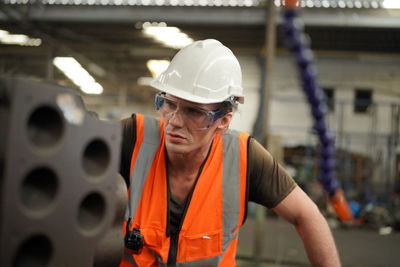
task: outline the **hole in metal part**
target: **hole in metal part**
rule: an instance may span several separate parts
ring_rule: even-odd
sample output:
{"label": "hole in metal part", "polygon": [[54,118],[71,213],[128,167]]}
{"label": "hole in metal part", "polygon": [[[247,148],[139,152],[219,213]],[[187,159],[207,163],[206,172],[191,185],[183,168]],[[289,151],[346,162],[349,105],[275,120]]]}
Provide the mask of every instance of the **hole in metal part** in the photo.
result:
{"label": "hole in metal part", "polygon": [[48,266],[51,259],[53,253],[53,249],[52,245],[50,241],[46,236],[42,235],[35,235],[24,241],[18,249],[14,259],[13,267],[41,267]]}
{"label": "hole in metal part", "polygon": [[22,184],[21,196],[22,204],[29,210],[33,211],[37,211],[42,210],[49,206],[53,201],[58,191],[58,180],[56,174],[51,169],[44,167],[40,167],[35,169],[28,173],[24,180]]}
{"label": "hole in metal part", "polygon": [[98,176],[102,175],[107,168],[110,160],[110,151],[107,145],[103,140],[99,139],[95,139],[88,144],[84,151],[83,160],[83,167],[86,173],[92,176]]}
{"label": "hole in metal part", "polygon": [[48,106],[40,106],[33,111],[28,120],[28,137],[31,142],[38,147],[47,148],[52,147],[58,143],[63,133],[63,122],[62,118],[59,113],[55,108]]}
{"label": "hole in metal part", "polygon": [[98,193],[91,193],[84,198],[80,205],[78,213],[78,224],[80,229],[84,232],[89,234],[95,232],[97,228],[101,223],[104,217],[106,209],[105,201],[102,195]]}

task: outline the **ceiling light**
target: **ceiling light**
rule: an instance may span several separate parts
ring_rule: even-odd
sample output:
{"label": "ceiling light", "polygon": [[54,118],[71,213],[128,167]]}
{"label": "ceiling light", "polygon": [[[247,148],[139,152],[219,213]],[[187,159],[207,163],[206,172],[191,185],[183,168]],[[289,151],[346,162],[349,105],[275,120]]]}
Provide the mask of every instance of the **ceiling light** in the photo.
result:
{"label": "ceiling light", "polygon": [[144,29],[152,25],[151,24],[151,23],[147,21],[142,24],[142,28]]}
{"label": "ceiling light", "polygon": [[311,8],[314,7],[314,2],[311,0],[307,0],[307,4],[306,2],[307,7]]}
{"label": "ceiling light", "polygon": [[145,86],[150,86],[150,85],[153,80],[153,78],[151,77],[139,77],[137,81],[138,85]]}
{"label": "ceiling light", "polygon": [[251,0],[245,0],[244,2],[245,6],[249,7],[254,5],[253,1]]}
{"label": "ceiling light", "polygon": [[354,6],[353,2],[351,1],[347,1],[346,6],[347,4],[347,8],[353,8]]}
{"label": "ceiling light", "polygon": [[399,9],[400,7],[400,1],[398,0],[384,0],[382,4],[382,7],[388,9]]}
{"label": "ceiling light", "polygon": [[369,2],[365,1],[363,3],[363,7],[366,8],[370,8],[370,6]]}
{"label": "ceiling light", "polygon": [[0,30],[0,43],[12,45],[29,46],[40,46],[42,42],[42,40],[37,38],[30,38],[29,36],[21,34],[10,34],[8,31]]}
{"label": "ceiling light", "polygon": [[375,1],[373,1],[370,3],[372,8],[379,8],[379,4]]}
{"label": "ceiling light", "polygon": [[28,40],[28,36],[20,34],[17,34],[13,35],[6,35],[2,37],[2,43],[9,44],[23,44],[27,42]]}
{"label": "ceiling light", "polygon": [[238,1],[234,0],[230,0],[229,2],[229,6],[237,6],[238,5]]}
{"label": "ceiling light", "polygon": [[69,78],[75,84],[86,94],[102,94],[104,88],[100,84],[96,82],[94,78],[81,66],[79,62],[72,57],[55,57],[53,60],[53,64]]}
{"label": "ceiling light", "polygon": [[322,6],[325,8],[329,8],[330,6],[330,4],[328,0],[323,0],[322,2]]}
{"label": "ceiling light", "polygon": [[0,39],[4,36],[9,35],[9,32],[4,30],[0,30]]}
{"label": "ceiling light", "polygon": [[147,64],[147,67],[151,73],[153,78],[155,78],[157,77],[169,67],[170,61],[166,60],[148,60],[146,66]]}
{"label": "ceiling light", "polygon": [[180,29],[176,27],[168,27],[165,23],[161,24],[162,23],[154,25],[146,22],[143,25],[143,30],[144,34],[148,35],[164,44],[164,45],[178,49],[186,46],[192,43],[194,41],[184,33],[180,31]]}
{"label": "ceiling light", "polygon": [[192,0],[184,0],[184,2],[183,2],[185,6],[192,6],[194,4]]}

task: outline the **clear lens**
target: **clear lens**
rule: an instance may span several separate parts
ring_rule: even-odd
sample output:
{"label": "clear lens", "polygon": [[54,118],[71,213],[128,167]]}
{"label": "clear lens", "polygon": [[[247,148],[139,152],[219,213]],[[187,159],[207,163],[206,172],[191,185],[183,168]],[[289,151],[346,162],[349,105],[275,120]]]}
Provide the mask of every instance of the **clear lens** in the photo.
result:
{"label": "clear lens", "polygon": [[215,117],[216,112],[202,109],[193,105],[189,105],[169,98],[162,94],[157,94],[155,101],[156,108],[159,112],[164,118],[169,119],[174,115],[174,112],[178,111],[180,116],[185,122],[189,126],[199,129],[206,129],[216,120]]}

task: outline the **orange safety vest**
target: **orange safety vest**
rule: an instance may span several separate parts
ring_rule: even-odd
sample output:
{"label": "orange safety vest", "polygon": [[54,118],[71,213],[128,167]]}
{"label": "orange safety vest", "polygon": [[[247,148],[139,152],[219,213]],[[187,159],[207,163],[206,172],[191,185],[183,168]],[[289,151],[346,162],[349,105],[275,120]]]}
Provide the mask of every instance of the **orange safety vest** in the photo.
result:
{"label": "orange safety vest", "polygon": [[[176,266],[235,266],[235,259],[239,227],[244,223],[246,206],[246,186],[248,134],[228,130],[223,134],[216,134],[209,154],[196,184],[178,236],[178,243],[176,255]],[[131,218],[129,229],[139,228],[144,237],[145,246],[139,255],[132,255],[126,252],[119,267],[132,266],[167,266],[171,239],[167,234],[168,199],[167,190],[165,147],[163,120],[136,114],[136,142],[132,156],[130,173],[131,185],[129,191],[130,197],[123,227],[125,233],[127,221]]]}

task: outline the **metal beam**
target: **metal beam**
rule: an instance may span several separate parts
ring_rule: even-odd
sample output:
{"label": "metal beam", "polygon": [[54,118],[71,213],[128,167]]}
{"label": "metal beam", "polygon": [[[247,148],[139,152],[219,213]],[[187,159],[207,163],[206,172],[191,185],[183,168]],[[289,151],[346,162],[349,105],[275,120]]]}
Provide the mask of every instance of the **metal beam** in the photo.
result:
{"label": "metal beam", "polygon": [[[30,20],[48,22],[56,21],[61,22],[81,22],[104,23],[133,23],[141,21],[164,21],[171,24],[204,25],[240,25],[244,26],[249,25],[264,25],[265,17],[264,7],[185,7],[175,7],[167,6],[161,7],[151,6],[75,6],[46,5],[38,7],[32,5],[27,15]],[[374,9],[336,9],[307,8],[302,9],[304,21],[306,26],[330,26],[353,27],[390,28],[400,28],[400,10]],[[7,21],[8,19],[6,15],[0,13],[0,21]],[[281,18],[277,15],[277,23],[281,24]],[[18,7],[9,5],[9,9]]]}

